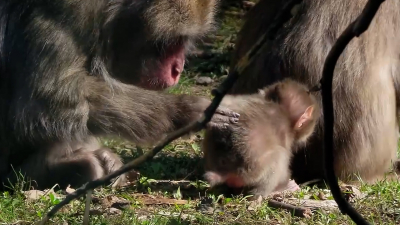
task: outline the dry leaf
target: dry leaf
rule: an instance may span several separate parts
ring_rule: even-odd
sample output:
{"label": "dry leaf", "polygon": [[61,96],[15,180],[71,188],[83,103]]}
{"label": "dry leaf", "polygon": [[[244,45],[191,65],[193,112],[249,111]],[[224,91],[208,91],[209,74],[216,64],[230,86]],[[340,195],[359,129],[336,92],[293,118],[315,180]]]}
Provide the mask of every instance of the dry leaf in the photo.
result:
{"label": "dry leaf", "polygon": [[30,201],[34,201],[40,199],[43,195],[44,197],[45,192],[44,191],[36,190],[31,190],[27,191],[24,191],[24,194],[27,200]]}

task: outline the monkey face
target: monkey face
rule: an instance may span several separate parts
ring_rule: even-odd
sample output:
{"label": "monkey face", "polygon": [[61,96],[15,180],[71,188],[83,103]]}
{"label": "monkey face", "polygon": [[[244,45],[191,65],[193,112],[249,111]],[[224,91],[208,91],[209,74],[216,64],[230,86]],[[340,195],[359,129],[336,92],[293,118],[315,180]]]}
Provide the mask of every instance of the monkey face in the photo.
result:
{"label": "monkey face", "polygon": [[106,31],[108,42],[107,55],[111,60],[110,65],[113,76],[122,82],[137,85],[147,89],[153,89],[157,90],[166,88],[177,84],[184,68],[185,60],[185,54],[193,41],[198,37],[202,35],[210,29],[214,14],[214,9],[216,4],[214,0],[201,0],[197,1],[189,0],[152,0],[150,1],[124,1],[120,5],[114,6],[110,16],[109,14],[110,21],[106,25]]}
{"label": "monkey face", "polygon": [[205,135],[204,140],[202,144],[202,148],[204,153],[205,169],[207,171],[217,171],[222,174],[235,173],[241,168],[244,162],[243,155],[238,151],[238,147],[233,141],[235,134],[233,130],[225,130],[223,133],[219,130],[212,129],[208,129]]}
{"label": "monkey face", "polygon": [[243,156],[238,151],[234,151],[229,142],[224,142],[224,138],[217,140],[216,142],[215,138],[213,143],[210,143],[211,141],[206,141],[210,144],[209,148],[204,148],[205,170],[206,172],[204,176],[211,186],[224,183],[229,187],[235,188],[239,188],[244,186],[244,182],[241,177],[243,173],[245,164]]}
{"label": "monkey face", "polygon": [[206,159],[206,172],[204,178],[209,182],[211,186],[213,186],[224,183],[229,187],[234,188],[240,188],[244,186],[244,182],[242,178],[239,174],[242,174],[238,171],[242,170],[243,161],[234,156],[217,152],[214,156],[208,156]]}

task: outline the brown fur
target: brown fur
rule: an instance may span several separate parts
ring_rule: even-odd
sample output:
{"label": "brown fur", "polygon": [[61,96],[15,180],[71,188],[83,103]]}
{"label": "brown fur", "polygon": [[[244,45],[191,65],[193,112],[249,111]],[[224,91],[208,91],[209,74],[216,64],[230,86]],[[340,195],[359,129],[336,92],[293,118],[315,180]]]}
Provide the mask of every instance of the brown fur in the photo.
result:
{"label": "brown fur", "polygon": [[237,125],[228,130],[211,128],[206,131],[203,147],[206,173],[205,177],[212,186],[222,183],[234,188],[248,188],[251,194],[266,196],[272,192],[281,190],[288,185],[290,174],[289,166],[292,153],[300,146],[304,144],[313,131],[320,112],[313,96],[308,94],[306,87],[296,82],[286,80],[264,88],[255,94],[233,96],[229,95],[224,98],[221,104],[233,109],[241,115],[240,120]]}
{"label": "brown fur", "polygon": [[[399,59],[400,51],[400,2],[395,0],[388,0],[383,3],[377,14],[368,30],[358,38],[354,39],[347,47],[337,63],[333,84],[333,98],[335,110],[334,142],[335,152],[335,173],[344,181],[358,179],[354,175],[359,175],[364,181],[373,182],[384,177],[385,172],[389,171],[397,157],[398,124],[400,63]],[[363,0],[329,0],[323,1],[305,0],[301,5],[297,14],[284,29],[280,31],[272,48],[266,50],[249,66],[231,91],[232,94],[255,93],[258,88],[278,81],[286,77],[290,77],[311,87],[319,83],[325,58],[336,39],[341,33],[361,12],[367,1]],[[265,30],[286,1],[262,0],[247,15],[247,20],[239,34],[232,65],[245,54]],[[323,178],[322,142],[323,136],[321,119],[316,133],[302,150],[295,154],[292,166],[293,177],[299,182]],[[321,105],[321,96],[317,95],[318,101]]]}
{"label": "brown fur", "polygon": [[[100,146],[97,138],[105,136],[119,136],[140,144],[156,142],[169,132],[180,128],[197,119],[210,101],[199,97],[183,95],[174,95],[145,89],[161,90],[176,83],[183,68],[185,49],[198,38],[210,30],[216,5],[216,0],[190,1],[186,0],[114,1],[82,0],[16,1],[5,0],[0,2],[0,173],[3,183],[15,184],[17,178],[12,168],[33,181],[36,188],[42,189],[51,187],[57,183],[64,187],[69,184],[78,186],[116,170],[122,165],[121,159],[109,150]],[[237,120],[237,114],[220,107],[209,126],[224,126]],[[124,184],[123,175],[115,185]]]}

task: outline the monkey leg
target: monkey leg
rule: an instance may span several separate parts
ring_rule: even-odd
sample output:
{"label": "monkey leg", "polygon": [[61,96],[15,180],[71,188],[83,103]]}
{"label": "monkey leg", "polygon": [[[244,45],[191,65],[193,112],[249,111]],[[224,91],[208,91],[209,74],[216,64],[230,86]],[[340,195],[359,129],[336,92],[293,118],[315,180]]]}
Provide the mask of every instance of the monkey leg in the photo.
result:
{"label": "monkey leg", "polygon": [[[95,180],[120,168],[123,164],[118,156],[106,148],[102,148],[95,150],[80,148],[81,149],[74,150],[63,156],[55,157],[50,152],[59,150],[57,149],[52,149],[52,151],[44,152],[40,152],[30,157],[20,166],[11,171],[3,181],[4,185],[14,184],[20,179],[19,175],[23,175],[25,180],[28,179],[33,187],[37,189],[43,189],[50,188],[56,184],[65,189],[69,184],[72,187],[79,187],[90,181]],[[115,181],[114,185],[122,185],[125,180],[125,176],[123,175]]]}
{"label": "monkey leg", "polygon": [[393,167],[392,170],[388,172],[384,175],[383,179],[387,181],[395,181],[399,182],[400,180],[400,160],[398,159],[393,163]]}
{"label": "monkey leg", "polygon": [[266,197],[272,193],[276,188],[276,183],[274,184],[271,180],[269,181],[265,180],[260,182],[257,184],[251,186],[253,187],[249,188],[249,193],[253,195],[253,197],[249,199],[251,200],[256,199],[260,196]]}
{"label": "monkey leg", "polygon": [[69,185],[76,187],[80,186],[89,181],[97,179],[105,175],[107,173],[103,167],[102,163],[94,152],[86,151],[84,149],[80,149],[75,151],[70,155],[57,159],[53,162],[48,165],[48,175],[54,179],[50,182],[54,184],[57,183],[63,188]]}
{"label": "monkey leg", "polygon": [[[53,175],[51,176],[66,177],[57,181],[61,187],[65,187],[68,185],[75,187],[79,187],[87,182],[98,179],[105,175],[109,174],[119,169],[123,164],[119,156],[114,153],[108,148],[100,148],[92,151],[85,149],[79,149],[75,151],[72,155],[60,159],[55,163],[52,164],[49,169]],[[126,175],[122,175],[113,181],[113,186],[120,186],[126,183]]]}

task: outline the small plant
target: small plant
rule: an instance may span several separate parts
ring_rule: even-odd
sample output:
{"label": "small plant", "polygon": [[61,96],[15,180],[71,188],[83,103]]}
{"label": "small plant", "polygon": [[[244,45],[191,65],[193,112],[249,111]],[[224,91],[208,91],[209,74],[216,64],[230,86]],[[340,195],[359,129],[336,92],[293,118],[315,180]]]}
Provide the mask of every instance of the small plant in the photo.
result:
{"label": "small plant", "polygon": [[151,182],[155,182],[157,180],[146,178],[148,177],[143,176],[141,178],[140,176],[139,182],[141,185],[146,187],[150,185]]}
{"label": "small plant", "polygon": [[196,186],[196,189],[202,190],[208,187],[209,186],[207,182],[201,180],[197,180],[194,182],[190,182],[190,184],[194,186],[195,188]]}
{"label": "small plant", "polygon": [[[61,200],[56,197],[53,193],[49,193],[50,204],[51,203],[53,205],[55,205],[61,202]],[[44,196],[41,197],[44,198]]]}
{"label": "small plant", "polygon": [[182,199],[182,195],[180,189],[180,188],[179,186],[177,190],[173,195],[173,196],[176,200],[177,199],[181,200]]}

